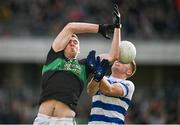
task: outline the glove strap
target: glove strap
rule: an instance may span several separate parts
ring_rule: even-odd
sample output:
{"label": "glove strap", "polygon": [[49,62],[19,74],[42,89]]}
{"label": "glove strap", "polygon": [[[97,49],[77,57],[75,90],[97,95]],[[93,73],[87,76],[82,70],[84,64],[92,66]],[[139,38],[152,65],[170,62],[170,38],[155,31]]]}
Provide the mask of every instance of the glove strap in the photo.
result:
{"label": "glove strap", "polygon": [[103,33],[105,29],[104,24],[99,24],[98,34],[99,33]]}
{"label": "glove strap", "polygon": [[101,81],[101,79],[102,79],[104,75],[102,76],[101,72],[96,72],[94,77],[93,80],[95,80],[97,82]]}
{"label": "glove strap", "polygon": [[93,79],[94,81],[99,82],[101,80],[94,78]]}
{"label": "glove strap", "polygon": [[114,24],[115,28],[122,28],[122,24]]}

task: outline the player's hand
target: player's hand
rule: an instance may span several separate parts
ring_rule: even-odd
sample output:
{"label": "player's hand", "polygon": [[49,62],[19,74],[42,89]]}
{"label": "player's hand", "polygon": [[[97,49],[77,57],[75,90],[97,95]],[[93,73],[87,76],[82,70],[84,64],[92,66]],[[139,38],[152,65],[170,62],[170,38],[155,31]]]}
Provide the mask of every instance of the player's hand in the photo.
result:
{"label": "player's hand", "polygon": [[98,55],[96,62],[96,69],[95,69],[93,81],[94,80],[97,82],[99,82],[104,76],[108,69],[109,65],[109,64],[108,60],[104,59],[101,61],[100,62],[100,58]]}
{"label": "player's hand", "polygon": [[102,34],[106,39],[110,39],[109,35],[108,34],[112,33],[114,30],[114,25],[112,24],[100,24],[99,26],[98,33]]}
{"label": "player's hand", "polygon": [[86,61],[88,68],[90,71],[90,72],[94,72],[95,71],[96,63],[95,55],[96,51],[95,50],[91,50],[93,51],[90,51],[87,57]]}
{"label": "player's hand", "polygon": [[113,13],[113,24],[114,24],[116,28],[120,28],[121,26],[121,22],[120,15],[119,11],[118,6],[117,4],[114,4]]}

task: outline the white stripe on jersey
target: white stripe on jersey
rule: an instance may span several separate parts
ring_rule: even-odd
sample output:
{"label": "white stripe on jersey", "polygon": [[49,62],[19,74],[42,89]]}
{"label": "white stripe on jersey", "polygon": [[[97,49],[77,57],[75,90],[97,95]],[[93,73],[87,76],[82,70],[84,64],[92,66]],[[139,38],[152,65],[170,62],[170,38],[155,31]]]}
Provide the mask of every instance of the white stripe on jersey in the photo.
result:
{"label": "white stripe on jersey", "polygon": [[105,110],[101,108],[94,108],[91,110],[91,114],[102,115],[102,111],[104,115],[105,113],[105,116],[111,117],[120,118],[122,120],[124,120],[124,115],[121,114],[117,112]]}
{"label": "white stripe on jersey", "polygon": [[116,98],[105,96],[101,94],[102,95],[97,95],[93,96],[93,102],[97,101],[101,101],[105,103],[112,104],[123,107],[123,109],[124,107],[126,111],[127,110],[129,106],[126,102],[118,98]]}
{"label": "white stripe on jersey", "polygon": [[117,84],[123,89],[123,94],[124,92],[123,97],[127,95],[128,93],[128,91],[126,87],[124,87],[126,86],[121,83]]}

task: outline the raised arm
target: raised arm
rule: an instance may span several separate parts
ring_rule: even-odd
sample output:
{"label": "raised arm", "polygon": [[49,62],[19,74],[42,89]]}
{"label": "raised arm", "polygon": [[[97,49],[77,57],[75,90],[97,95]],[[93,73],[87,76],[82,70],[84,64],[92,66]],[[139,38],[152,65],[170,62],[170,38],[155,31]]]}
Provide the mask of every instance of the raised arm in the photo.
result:
{"label": "raised arm", "polygon": [[99,25],[97,24],[86,23],[82,23],[72,22],[73,23],[68,23],[58,35],[55,39],[52,45],[52,47],[56,53],[57,52],[63,50],[65,48],[73,34],[86,33],[97,33],[99,28]]}
{"label": "raised arm", "polygon": [[118,8],[117,4],[116,6],[115,4],[113,11],[114,16],[113,19],[113,23],[115,27],[114,32],[113,38],[110,50],[109,51],[107,54],[103,54],[99,56],[102,58],[104,58],[109,60],[109,62],[113,62],[119,58],[119,47],[121,40],[121,28],[120,30],[121,26],[120,15]]}
{"label": "raised arm", "polygon": [[115,28],[112,42],[111,47],[108,53],[106,54],[102,54],[100,55],[101,59],[108,59],[109,62],[113,62],[119,58],[119,47],[121,39],[121,35],[120,37],[121,32],[120,28]]}
{"label": "raised arm", "polygon": [[[121,41],[121,28],[120,30],[121,26],[120,19],[120,14],[118,10],[118,8],[115,4],[113,12],[114,13],[113,22],[115,29],[114,28],[114,33],[112,42],[111,47],[109,51],[110,52],[106,54],[102,54],[100,55],[101,59],[106,59],[110,62],[113,62],[119,58],[119,45]],[[95,94],[98,90],[99,86],[98,81],[92,80],[88,85],[87,87],[87,91],[89,95],[91,95]],[[100,77],[102,78],[98,78],[99,80],[104,77]],[[93,67],[95,67],[96,64],[95,63]],[[96,73],[94,73],[95,75],[96,77]]]}

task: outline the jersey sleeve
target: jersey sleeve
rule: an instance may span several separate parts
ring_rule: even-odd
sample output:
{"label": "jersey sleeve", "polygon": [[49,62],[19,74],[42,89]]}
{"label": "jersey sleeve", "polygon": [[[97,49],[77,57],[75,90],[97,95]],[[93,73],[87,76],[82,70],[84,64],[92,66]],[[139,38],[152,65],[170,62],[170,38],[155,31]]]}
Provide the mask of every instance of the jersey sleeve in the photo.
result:
{"label": "jersey sleeve", "polygon": [[57,52],[54,51],[52,47],[51,48],[48,53],[47,56],[46,63],[44,64],[49,64],[50,63],[55,59],[58,57],[63,58],[65,58],[64,54],[64,50]]}
{"label": "jersey sleeve", "polygon": [[127,97],[131,99],[135,89],[135,87],[133,83],[131,81],[125,80],[126,81],[121,81],[119,84],[123,90],[124,94],[123,97]]}

